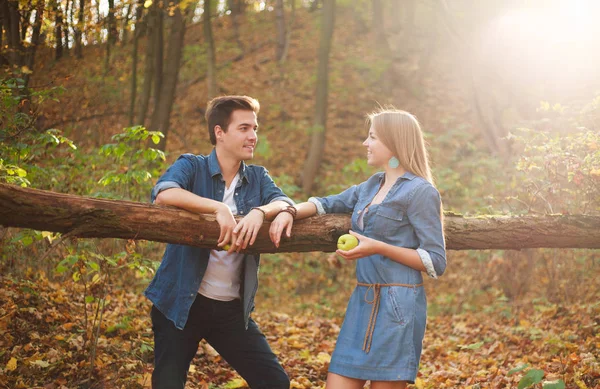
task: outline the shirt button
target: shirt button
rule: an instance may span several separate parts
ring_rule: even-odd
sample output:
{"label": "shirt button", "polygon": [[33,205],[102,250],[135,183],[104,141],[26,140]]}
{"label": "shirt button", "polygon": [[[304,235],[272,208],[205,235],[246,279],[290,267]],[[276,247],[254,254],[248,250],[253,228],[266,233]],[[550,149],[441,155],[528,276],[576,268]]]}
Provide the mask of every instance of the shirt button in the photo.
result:
{"label": "shirt button", "polygon": [[190,293],[190,297],[193,297],[194,296],[193,292],[191,295]]}
{"label": "shirt button", "polygon": [[235,194],[237,197],[239,193],[235,193]]}

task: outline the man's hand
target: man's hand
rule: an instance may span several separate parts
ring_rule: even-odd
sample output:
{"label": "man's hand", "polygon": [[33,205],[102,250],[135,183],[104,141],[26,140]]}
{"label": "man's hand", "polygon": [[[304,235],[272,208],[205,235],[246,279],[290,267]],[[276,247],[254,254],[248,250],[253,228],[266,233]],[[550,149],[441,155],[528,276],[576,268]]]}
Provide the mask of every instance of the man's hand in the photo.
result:
{"label": "man's hand", "polygon": [[239,252],[242,249],[247,249],[248,244],[253,245],[260,229],[265,219],[265,214],[258,209],[253,209],[242,219],[239,222],[233,231],[234,238],[231,250]]}
{"label": "man's hand", "polygon": [[270,238],[276,247],[279,248],[281,237],[284,230],[286,231],[286,235],[288,238],[291,237],[291,233],[294,219],[292,215],[288,212],[280,212],[276,217],[271,224],[269,232]]}
{"label": "man's hand", "polygon": [[220,227],[220,235],[218,239],[217,246],[222,247],[230,243],[232,247],[227,251],[232,252],[233,244],[234,229],[236,226],[236,221],[229,207],[225,203],[220,203],[223,205],[220,205],[215,213],[217,221]]}

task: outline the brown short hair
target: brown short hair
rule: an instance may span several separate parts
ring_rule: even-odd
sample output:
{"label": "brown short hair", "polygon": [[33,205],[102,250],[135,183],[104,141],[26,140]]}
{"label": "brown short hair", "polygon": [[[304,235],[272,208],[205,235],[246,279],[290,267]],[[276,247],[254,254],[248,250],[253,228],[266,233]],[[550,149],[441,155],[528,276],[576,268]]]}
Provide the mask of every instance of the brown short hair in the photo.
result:
{"label": "brown short hair", "polygon": [[255,99],[248,96],[221,96],[213,99],[208,103],[205,117],[208,124],[208,128],[211,144],[216,146],[215,126],[219,125],[226,132],[230,122],[232,112],[236,110],[245,110],[252,111],[256,114],[258,114],[260,109],[260,103]]}

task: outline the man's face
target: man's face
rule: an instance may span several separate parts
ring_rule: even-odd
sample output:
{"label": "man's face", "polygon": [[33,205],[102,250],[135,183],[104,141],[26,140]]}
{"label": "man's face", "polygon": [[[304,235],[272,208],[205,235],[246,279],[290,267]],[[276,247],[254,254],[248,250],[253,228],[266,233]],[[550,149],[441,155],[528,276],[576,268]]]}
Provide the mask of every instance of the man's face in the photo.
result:
{"label": "man's face", "polygon": [[217,145],[224,153],[223,157],[227,157],[242,161],[253,159],[254,150],[258,140],[257,134],[258,126],[256,114],[250,110],[236,110],[232,112],[229,125],[226,132],[221,129],[219,125],[215,127],[215,134],[217,138]]}

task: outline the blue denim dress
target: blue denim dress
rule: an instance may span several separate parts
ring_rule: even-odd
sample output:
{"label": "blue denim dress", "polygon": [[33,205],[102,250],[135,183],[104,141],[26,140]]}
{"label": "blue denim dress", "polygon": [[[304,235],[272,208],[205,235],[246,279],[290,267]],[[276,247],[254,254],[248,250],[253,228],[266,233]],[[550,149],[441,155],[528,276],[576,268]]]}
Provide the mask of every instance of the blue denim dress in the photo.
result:
{"label": "blue denim dress", "polygon": [[[426,324],[426,298],[421,272],[401,264],[381,255],[373,255],[356,260],[357,286],[354,290],[349,301],[345,317],[330,364],[329,371],[347,377],[376,381],[404,381],[414,383],[418,370]],[[316,204],[319,214],[332,213],[352,213],[352,229],[363,235],[397,246],[417,250],[430,277],[436,278],[444,273],[446,266],[445,245],[440,217],[441,201],[438,190],[426,180],[408,172],[398,179],[380,204],[369,205],[381,186],[384,177],[384,173],[377,173],[361,184],[350,188],[339,194],[321,198],[314,197],[308,200]],[[362,213],[362,223],[357,222]]]}

